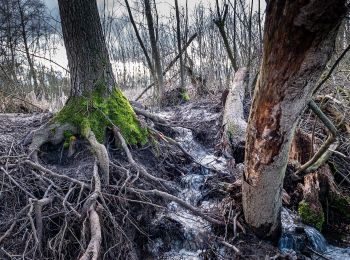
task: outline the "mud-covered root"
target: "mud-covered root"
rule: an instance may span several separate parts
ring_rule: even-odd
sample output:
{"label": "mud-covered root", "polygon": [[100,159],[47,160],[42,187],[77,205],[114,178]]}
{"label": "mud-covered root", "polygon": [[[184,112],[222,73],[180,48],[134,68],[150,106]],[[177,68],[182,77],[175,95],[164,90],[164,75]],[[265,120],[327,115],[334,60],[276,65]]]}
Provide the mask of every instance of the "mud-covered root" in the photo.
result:
{"label": "mud-covered root", "polygon": [[102,144],[99,143],[96,138],[94,133],[90,129],[86,129],[83,133],[84,136],[88,141],[90,145],[97,160],[98,165],[100,168],[102,172],[102,179],[104,184],[107,185],[109,184],[109,167],[110,161],[108,153],[106,147]]}
{"label": "mud-covered root", "polygon": [[101,184],[100,179],[98,173],[98,169],[96,161],[94,165],[93,175],[95,186],[94,192],[92,194],[83,207],[87,212],[82,212],[87,214],[90,222],[90,233],[91,238],[87,248],[83,255],[80,258],[80,260],[95,260],[99,259],[100,250],[102,239],[102,233],[101,229],[100,218],[96,210],[97,200],[101,193]]}
{"label": "mud-covered root", "polygon": [[69,124],[62,124],[49,122],[38,129],[33,131],[30,135],[32,139],[31,142],[27,140],[26,142],[30,143],[29,149],[29,154],[32,159],[37,162],[38,160],[38,152],[41,146],[46,143],[51,143],[55,145],[59,144],[63,141],[65,137],[65,133],[76,134],[78,133],[77,128]]}
{"label": "mud-covered root", "polygon": [[[29,154],[30,158],[36,162],[38,162],[38,152],[41,146],[46,143],[50,143],[56,145],[64,141],[65,138],[73,136],[79,133],[77,127],[67,123],[59,124],[61,123],[55,123],[49,122],[38,129],[33,131],[27,139],[33,139],[31,140],[25,140],[25,142],[30,143],[29,148]],[[89,127],[81,133],[88,141],[97,160],[99,166],[102,172],[102,179],[104,184],[108,185],[109,181],[109,158],[108,153],[106,147],[98,142],[94,134]],[[72,150],[71,145],[70,145],[69,150]]]}

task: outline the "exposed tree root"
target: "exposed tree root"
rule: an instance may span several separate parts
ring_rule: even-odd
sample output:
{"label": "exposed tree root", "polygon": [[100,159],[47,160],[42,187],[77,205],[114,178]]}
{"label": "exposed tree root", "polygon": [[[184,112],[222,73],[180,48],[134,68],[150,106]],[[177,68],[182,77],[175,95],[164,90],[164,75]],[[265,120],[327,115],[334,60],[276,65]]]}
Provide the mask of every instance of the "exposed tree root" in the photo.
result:
{"label": "exposed tree root", "polygon": [[146,178],[152,181],[163,183],[165,182],[165,180],[160,178],[155,177],[148,173],[145,168],[141,165],[137,164],[133,158],[129,149],[127,145],[125,140],[121,134],[119,130],[115,125],[113,128],[113,132],[115,136],[115,138],[119,140],[121,145],[123,148],[127,156],[129,162],[134,168],[138,169],[141,174],[142,175]]}
{"label": "exposed tree root", "polygon": [[97,141],[95,136],[91,129],[87,129],[85,134],[84,132],[84,136],[88,141],[93,151],[103,175],[103,183],[107,185],[109,184],[109,156],[106,147],[102,144],[101,144]]}
{"label": "exposed tree root", "polygon": [[[40,147],[47,142],[57,145],[65,141],[65,132],[68,131],[72,134],[79,134],[78,130],[70,125],[62,125],[49,123],[32,133],[32,142],[29,147],[31,159],[25,156],[12,156],[9,151],[6,165],[1,168],[0,172],[5,180],[5,185],[16,191],[9,190],[7,197],[16,202],[17,197],[20,204],[15,206],[16,213],[12,221],[0,227],[0,243],[6,254],[16,253],[24,258],[35,259],[49,257],[55,259],[99,259],[103,257],[107,259],[138,259],[135,247],[136,237],[141,235],[147,240],[147,233],[141,223],[151,221],[147,220],[139,221],[140,209],[150,213],[141,213],[142,218],[153,218],[157,207],[164,208],[165,201],[173,201],[193,215],[197,216],[207,221],[211,224],[223,226],[227,224],[223,217],[209,212],[205,212],[170,193],[176,190],[171,182],[160,177],[165,175],[159,174],[155,176],[137,159],[133,155],[118,127],[114,125],[112,130],[114,137],[118,142],[117,148],[121,158],[110,159],[106,147],[97,141],[94,134],[90,129],[86,129],[79,137],[84,137],[88,142],[95,158],[92,175],[90,158],[87,170],[83,174],[65,173],[66,166],[49,167],[43,158],[38,159]],[[195,161],[194,157],[183,148],[175,141],[154,130],[153,134],[158,138],[161,148],[181,155]],[[17,248],[13,248],[10,242],[13,237],[21,236],[28,242],[24,245],[18,243]],[[76,155],[81,154],[80,147],[69,160],[76,161]],[[151,116],[155,121],[167,124],[165,120]],[[23,154],[24,147],[19,147],[19,152]],[[101,174],[102,184],[98,172],[98,168]],[[125,153],[120,153],[120,147]],[[79,167],[85,165],[79,162]],[[86,156],[92,156],[88,152]],[[89,227],[85,223],[89,223]]]}
{"label": "exposed tree root", "polygon": [[[52,143],[53,144],[57,144],[61,143],[64,139],[64,136],[65,132],[70,132],[73,134],[77,134],[77,128],[69,124],[61,124],[48,122],[48,123],[44,125],[38,129],[33,131],[32,135],[31,133],[32,139],[29,148],[29,154],[31,158],[35,161],[38,161],[38,151],[42,145],[48,142]],[[24,141],[27,142],[29,141]]]}
{"label": "exposed tree root", "polygon": [[85,252],[81,257],[80,260],[96,260],[99,258],[101,242],[102,242],[102,233],[101,229],[100,218],[96,210],[96,202],[101,193],[101,186],[100,179],[98,173],[98,168],[95,162],[94,166],[93,175],[95,188],[93,193],[85,203],[83,207],[83,211],[85,212],[85,209],[89,217],[91,238],[88,246]]}

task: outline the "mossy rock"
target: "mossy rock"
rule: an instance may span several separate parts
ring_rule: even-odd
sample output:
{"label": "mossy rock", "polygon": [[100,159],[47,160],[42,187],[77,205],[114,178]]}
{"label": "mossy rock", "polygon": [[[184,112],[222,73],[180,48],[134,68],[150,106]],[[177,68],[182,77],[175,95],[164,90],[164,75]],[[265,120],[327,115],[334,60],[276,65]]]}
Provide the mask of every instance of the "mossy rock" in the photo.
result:
{"label": "mossy rock", "polygon": [[309,203],[304,200],[302,200],[299,204],[298,211],[303,223],[313,226],[319,230],[320,232],[322,229],[322,227],[325,220],[324,214],[322,208],[322,207],[315,209],[311,207]]}
{"label": "mossy rock", "polygon": [[[91,129],[99,143],[105,142],[106,127],[112,127],[112,123],[119,128],[127,143],[132,144],[145,144],[148,139],[148,131],[141,126],[132,107],[127,99],[119,88],[114,88],[112,92],[106,98],[102,91],[97,90],[85,97],[79,96],[71,97],[61,111],[55,116],[54,121],[60,123],[69,123],[79,128],[81,134],[85,137],[87,129]],[[65,133],[67,134],[66,140],[70,138],[69,133]]]}

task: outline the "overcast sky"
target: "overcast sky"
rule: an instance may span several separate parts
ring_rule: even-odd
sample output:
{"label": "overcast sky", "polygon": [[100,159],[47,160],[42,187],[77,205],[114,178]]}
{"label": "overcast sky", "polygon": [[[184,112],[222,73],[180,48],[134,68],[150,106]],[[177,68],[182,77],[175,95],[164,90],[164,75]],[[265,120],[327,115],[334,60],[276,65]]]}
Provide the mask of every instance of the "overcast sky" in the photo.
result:
{"label": "overcast sky", "polygon": [[[157,5],[157,8],[159,13],[163,15],[168,15],[170,10],[174,9],[174,0],[158,0],[156,1]],[[190,14],[192,9],[198,4],[202,2],[207,7],[216,5],[215,4],[216,0],[187,0],[188,5]],[[58,14],[58,4],[57,0],[44,0],[44,1],[49,9],[54,14]],[[122,0],[105,0],[107,4],[111,6],[112,6],[113,1],[115,6],[119,6],[117,5],[124,6],[124,1]],[[181,7],[186,5],[186,0],[178,0],[180,8]],[[265,8],[265,0],[260,0],[262,10],[263,9]],[[259,0],[255,0],[254,3],[254,9],[257,9]],[[104,0],[97,0],[98,4],[102,5],[104,1]],[[131,4],[135,1],[133,0],[129,0],[130,4]],[[121,11],[125,11],[123,7]]]}
{"label": "overcast sky", "polygon": [[[170,12],[174,12],[174,0],[156,0],[158,13],[162,16],[169,16]],[[54,59],[58,63],[64,67],[68,67],[66,55],[65,50],[63,43],[60,44],[62,45],[58,44]],[[189,15],[196,5],[202,2],[207,9],[210,6],[214,7],[216,0],[188,0]],[[58,17],[59,13],[58,8],[58,0],[44,0],[44,1],[53,17]],[[124,8],[124,0],[105,0],[107,5],[111,6],[114,2],[115,9],[120,10],[118,14],[126,13],[126,8]],[[186,0],[178,0],[180,8],[186,6]],[[264,9],[265,7],[265,0],[260,0],[261,4],[261,8]],[[256,0],[254,2],[254,9],[257,10],[258,5],[258,1]],[[103,4],[104,0],[97,0],[98,4],[101,5]],[[135,0],[129,0],[130,4],[134,4]],[[56,68],[60,70],[62,69]]]}

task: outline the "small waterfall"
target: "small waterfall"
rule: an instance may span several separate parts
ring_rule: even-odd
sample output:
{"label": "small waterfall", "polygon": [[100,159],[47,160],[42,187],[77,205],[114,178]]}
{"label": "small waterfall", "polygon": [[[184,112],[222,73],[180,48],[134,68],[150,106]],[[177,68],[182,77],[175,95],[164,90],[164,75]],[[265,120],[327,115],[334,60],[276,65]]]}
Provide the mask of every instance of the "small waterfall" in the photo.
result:
{"label": "small waterfall", "polygon": [[328,245],[326,240],[320,232],[316,229],[312,227],[305,227],[305,229],[304,229],[307,236],[309,242],[312,248],[316,251],[322,253],[327,251]]}
{"label": "small waterfall", "polygon": [[[279,249],[283,252],[287,252],[291,251],[302,252],[310,248],[314,251],[322,255],[328,259],[337,260],[343,260],[350,259],[350,248],[341,248],[329,245],[323,235],[316,229],[312,227],[302,224],[300,219],[297,214],[283,207],[281,215],[282,223],[282,235],[279,241],[278,245]],[[318,259],[321,257],[315,253],[314,254],[311,259]]]}

